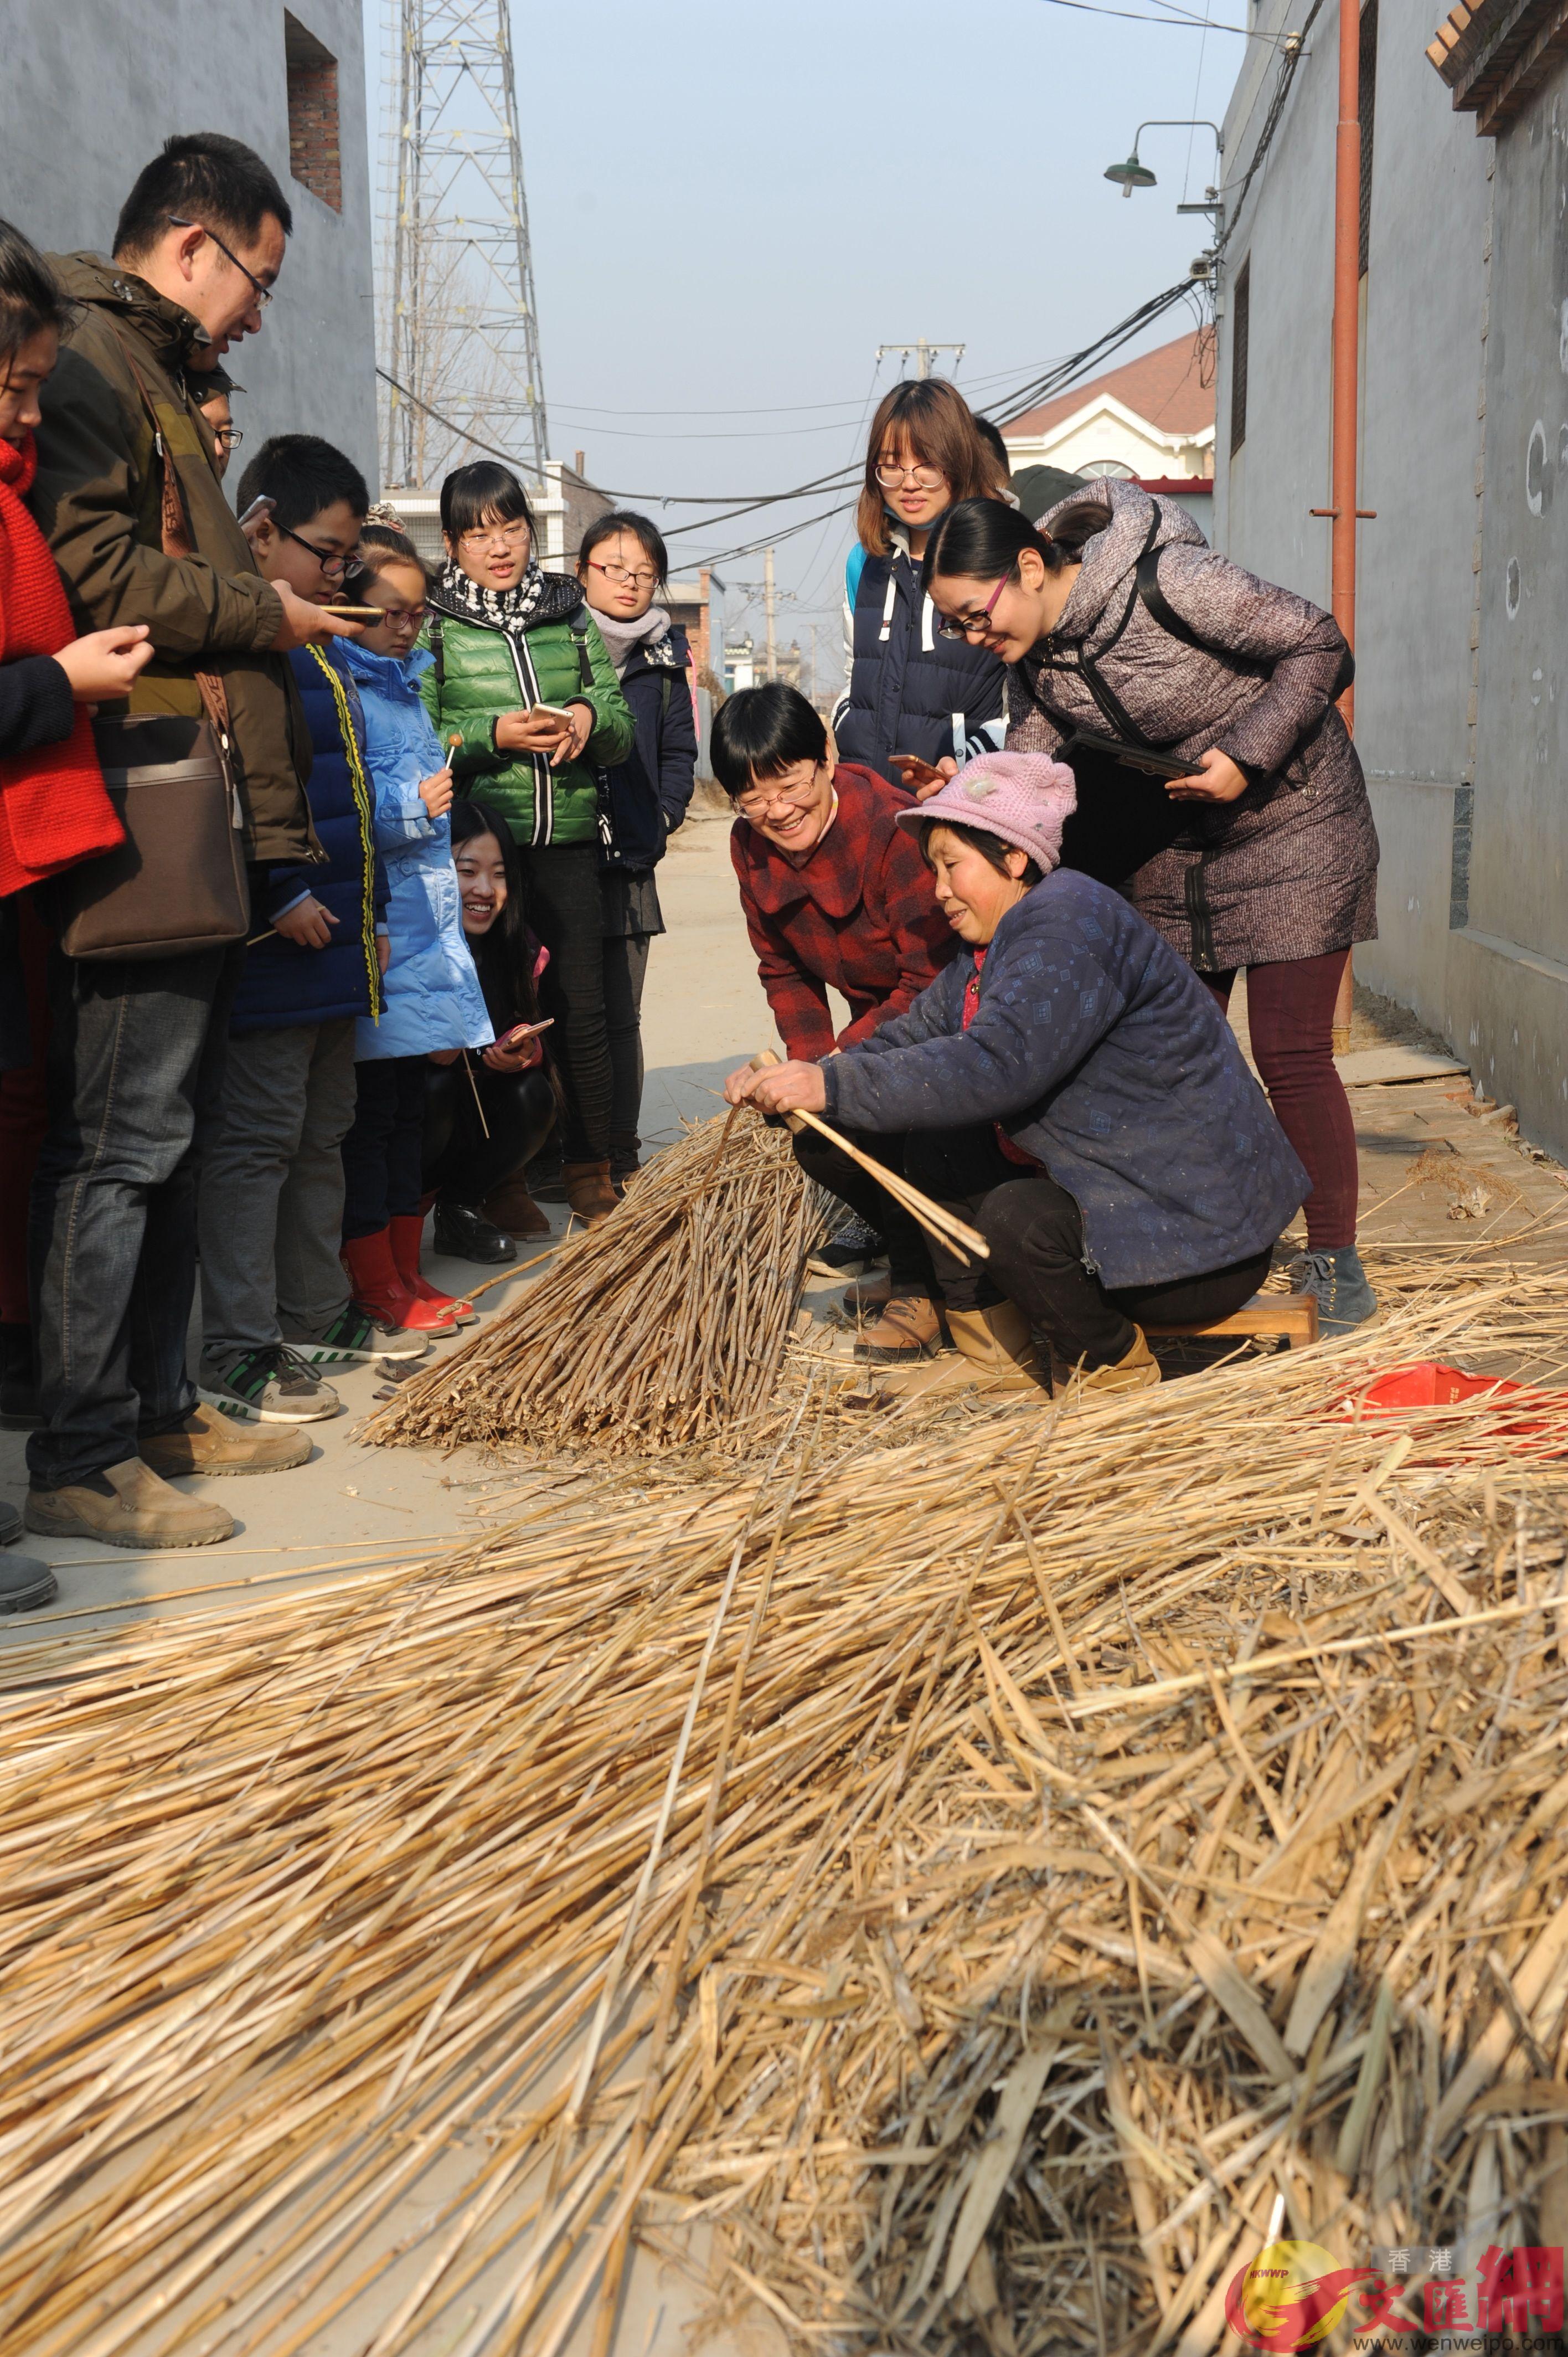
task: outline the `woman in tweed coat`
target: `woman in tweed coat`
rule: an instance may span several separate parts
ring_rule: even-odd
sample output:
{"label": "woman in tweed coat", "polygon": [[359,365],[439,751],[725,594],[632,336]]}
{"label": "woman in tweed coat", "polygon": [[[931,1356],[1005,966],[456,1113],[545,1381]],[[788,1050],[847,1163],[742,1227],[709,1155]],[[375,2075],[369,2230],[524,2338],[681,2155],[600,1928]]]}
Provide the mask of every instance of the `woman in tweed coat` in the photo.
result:
{"label": "woman in tweed coat", "polygon": [[1226,1003],[1238,969],[1247,969],[1251,1045],[1282,1125],[1311,1177],[1307,1251],[1291,1268],[1296,1288],[1317,1295],[1325,1330],[1342,1331],[1369,1317],[1377,1305],[1356,1253],[1357,1157],[1352,1115],[1332,1058],[1332,1010],[1351,944],[1375,937],[1378,845],[1360,765],[1335,702],[1352,674],[1348,645],[1331,617],[1292,592],[1262,581],[1208,548],[1187,514],[1128,482],[1104,479],[1051,509],[1036,526],[998,502],[971,500],[950,510],[933,533],[925,562],[927,587],[950,634],[983,639],[1008,663],[1009,749],[1058,755],[1078,728],[1190,759],[1192,773],[1170,782],[1169,841],[1118,881],[1123,893]]}

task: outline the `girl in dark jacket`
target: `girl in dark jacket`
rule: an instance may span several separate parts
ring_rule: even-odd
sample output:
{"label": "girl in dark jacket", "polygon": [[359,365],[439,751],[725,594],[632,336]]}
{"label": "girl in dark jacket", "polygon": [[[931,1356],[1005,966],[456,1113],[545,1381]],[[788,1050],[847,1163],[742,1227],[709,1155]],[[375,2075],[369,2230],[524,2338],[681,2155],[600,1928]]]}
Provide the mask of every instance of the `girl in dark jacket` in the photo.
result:
{"label": "girl in dark jacket", "polygon": [[1359,763],[1335,703],[1351,675],[1347,642],[1329,615],[1285,589],[1262,582],[1208,547],[1190,518],[1129,482],[1102,479],[1048,511],[1036,529],[1011,509],[978,500],[952,510],[934,532],[925,560],[928,588],[954,635],[988,646],[1010,666],[1008,748],[1057,754],[1080,728],[1175,756],[1192,769],[1168,783],[1163,849],[1134,851],[1118,886],[1226,1005],[1237,970],[1247,969],[1251,1047],[1282,1125],[1310,1176],[1306,1252],[1291,1265],[1295,1288],[1317,1296],[1324,1331],[1342,1332],[1370,1317],[1377,1305],[1355,1249],[1358,1168],[1353,1117],[1332,1057],[1332,1012],[1351,943],[1376,937],[1377,839]]}
{"label": "girl in dark jacket", "polygon": [[442,523],[447,560],[432,589],[425,641],[435,659],[420,689],[445,748],[460,738],[450,763],[459,794],[478,791],[501,815],[523,855],[532,920],[552,954],[546,986],[565,1100],[564,1185],[568,1203],[591,1225],[616,1209],[609,1171],[612,1079],[605,1001],[605,966],[598,862],[598,770],[624,760],[632,745],[632,722],[607,651],[575,577],[542,571],[535,552],[532,517],[523,488],[506,467],[484,460],[456,469],[442,485]]}
{"label": "girl in dark jacket", "polygon": [[912,786],[937,782],[968,758],[1000,747],[1004,731],[1004,668],[991,650],[941,638],[919,567],[932,527],[955,500],[998,494],[1003,474],[961,393],[943,379],[902,382],[883,400],[873,421],[856,520],[858,541],[846,567],[846,596],[852,628],[852,657],[847,692],[833,717],[841,756]]}
{"label": "girl in dark jacket", "polygon": [[523,1171],[555,1125],[558,1105],[541,1036],[514,1034],[541,1019],[535,982],[545,958],[525,921],[525,882],[517,849],[502,814],[482,802],[464,799],[452,805],[451,832],[465,931],[496,1036],[492,1044],[472,1054],[455,1049],[433,1052],[427,1060],[423,1185],[435,1195],[435,1251],[480,1263],[509,1262],[517,1254],[513,1237],[549,1233],[549,1221],[529,1195]]}
{"label": "girl in dark jacket", "polygon": [[636,737],[628,758],[603,772],[600,850],[607,1017],[612,1070],[610,1177],[618,1192],[639,1165],[639,1119],[643,1082],[639,1015],[650,940],[664,930],[654,872],[670,834],[682,824],[693,791],[697,746],[686,634],[653,599],[668,575],[665,542],[650,520],[630,512],[611,512],[591,523],[581,544],[576,572],[635,723]]}
{"label": "girl in dark jacket", "polygon": [[930,801],[900,813],[900,824],[919,832],[945,918],[966,949],[908,1008],[833,1058],[732,1076],[725,1093],[771,1111],[810,1109],[868,1133],[907,1132],[906,1172],[918,1187],[977,1225],[991,1248],[983,1267],[963,1267],[933,1245],[953,1338],[970,1366],[1004,1381],[1049,1381],[1048,1361],[1077,1371],[1086,1389],[1124,1390],[1160,1381],[1144,1326],[1217,1321],[1238,1309],[1267,1275],[1273,1243],[1302,1200],[1306,1179],[1216,1006],[1192,972],[1116,892],[1058,864],[1064,820],[1074,810],[1074,779],[1064,764],[1004,753],[971,763]]}

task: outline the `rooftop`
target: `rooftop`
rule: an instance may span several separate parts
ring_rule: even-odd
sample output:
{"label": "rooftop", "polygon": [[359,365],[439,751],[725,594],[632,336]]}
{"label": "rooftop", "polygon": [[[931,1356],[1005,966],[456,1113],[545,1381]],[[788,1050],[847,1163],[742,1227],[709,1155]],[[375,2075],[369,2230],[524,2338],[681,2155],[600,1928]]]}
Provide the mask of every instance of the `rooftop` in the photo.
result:
{"label": "rooftop", "polygon": [[1199,349],[1208,340],[1197,331],[1181,337],[1010,421],[1001,429],[1007,439],[1036,437],[1072,418],[1101,396],[1111,396],[1166,436],[1187,436],[1213,426],[1216,412],[1211,343],[1206,354]]}

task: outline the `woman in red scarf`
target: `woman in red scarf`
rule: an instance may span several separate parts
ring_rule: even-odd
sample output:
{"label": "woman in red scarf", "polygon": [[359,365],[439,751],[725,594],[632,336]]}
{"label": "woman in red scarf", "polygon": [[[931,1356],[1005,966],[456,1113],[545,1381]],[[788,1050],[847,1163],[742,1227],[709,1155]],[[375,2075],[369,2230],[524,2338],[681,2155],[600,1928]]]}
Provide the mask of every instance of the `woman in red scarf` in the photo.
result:
{"label": "woman in red scarf", "polygon": [[[42,258],[16,229],[0,220],[0,1423],[14,1429],[34,1422],[26,1243],[28,1191],[45,1127],[44,1053],[48,1030],[44,980],[48,936],[27,897],[28,888],[118,845],[124,833],[103,784],[89,724],[95,702],[123,698],[153,652],[145,626],[122,627],[77,638],[57,567],[23,500],[33,482],[39,389],[52,371],[70,312]],[[48,1602],[55,1584],[38,1566],[37,1594],[10,1578],[17,1565],[0,1558],[0,1613]],[[0,1545],[9,1538],[6,1508],[0,1514]]]}

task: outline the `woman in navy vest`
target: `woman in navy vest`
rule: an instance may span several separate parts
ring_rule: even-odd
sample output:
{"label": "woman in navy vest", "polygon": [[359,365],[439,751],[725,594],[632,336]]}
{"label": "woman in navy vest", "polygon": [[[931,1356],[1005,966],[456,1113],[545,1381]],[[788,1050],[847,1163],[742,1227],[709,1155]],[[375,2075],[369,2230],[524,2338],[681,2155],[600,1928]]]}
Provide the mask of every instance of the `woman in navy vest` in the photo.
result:
{"label": "woman in navy vest", "polygon": [[873,422],[856,519],[858,541],[846,567],[846,595],[853,630],[848,693],[833,716],[839,757],[914,787],[935,782],[971,757],[1000,748],[1004,734],[1004,666],[988,648],[944,640],[934,627],[939,618],[920,585],[920,564],[930,531],[950,504],[969,498],[998,495],[1003,475],[961,394],[943,379],[902,382],[883,400]]}

